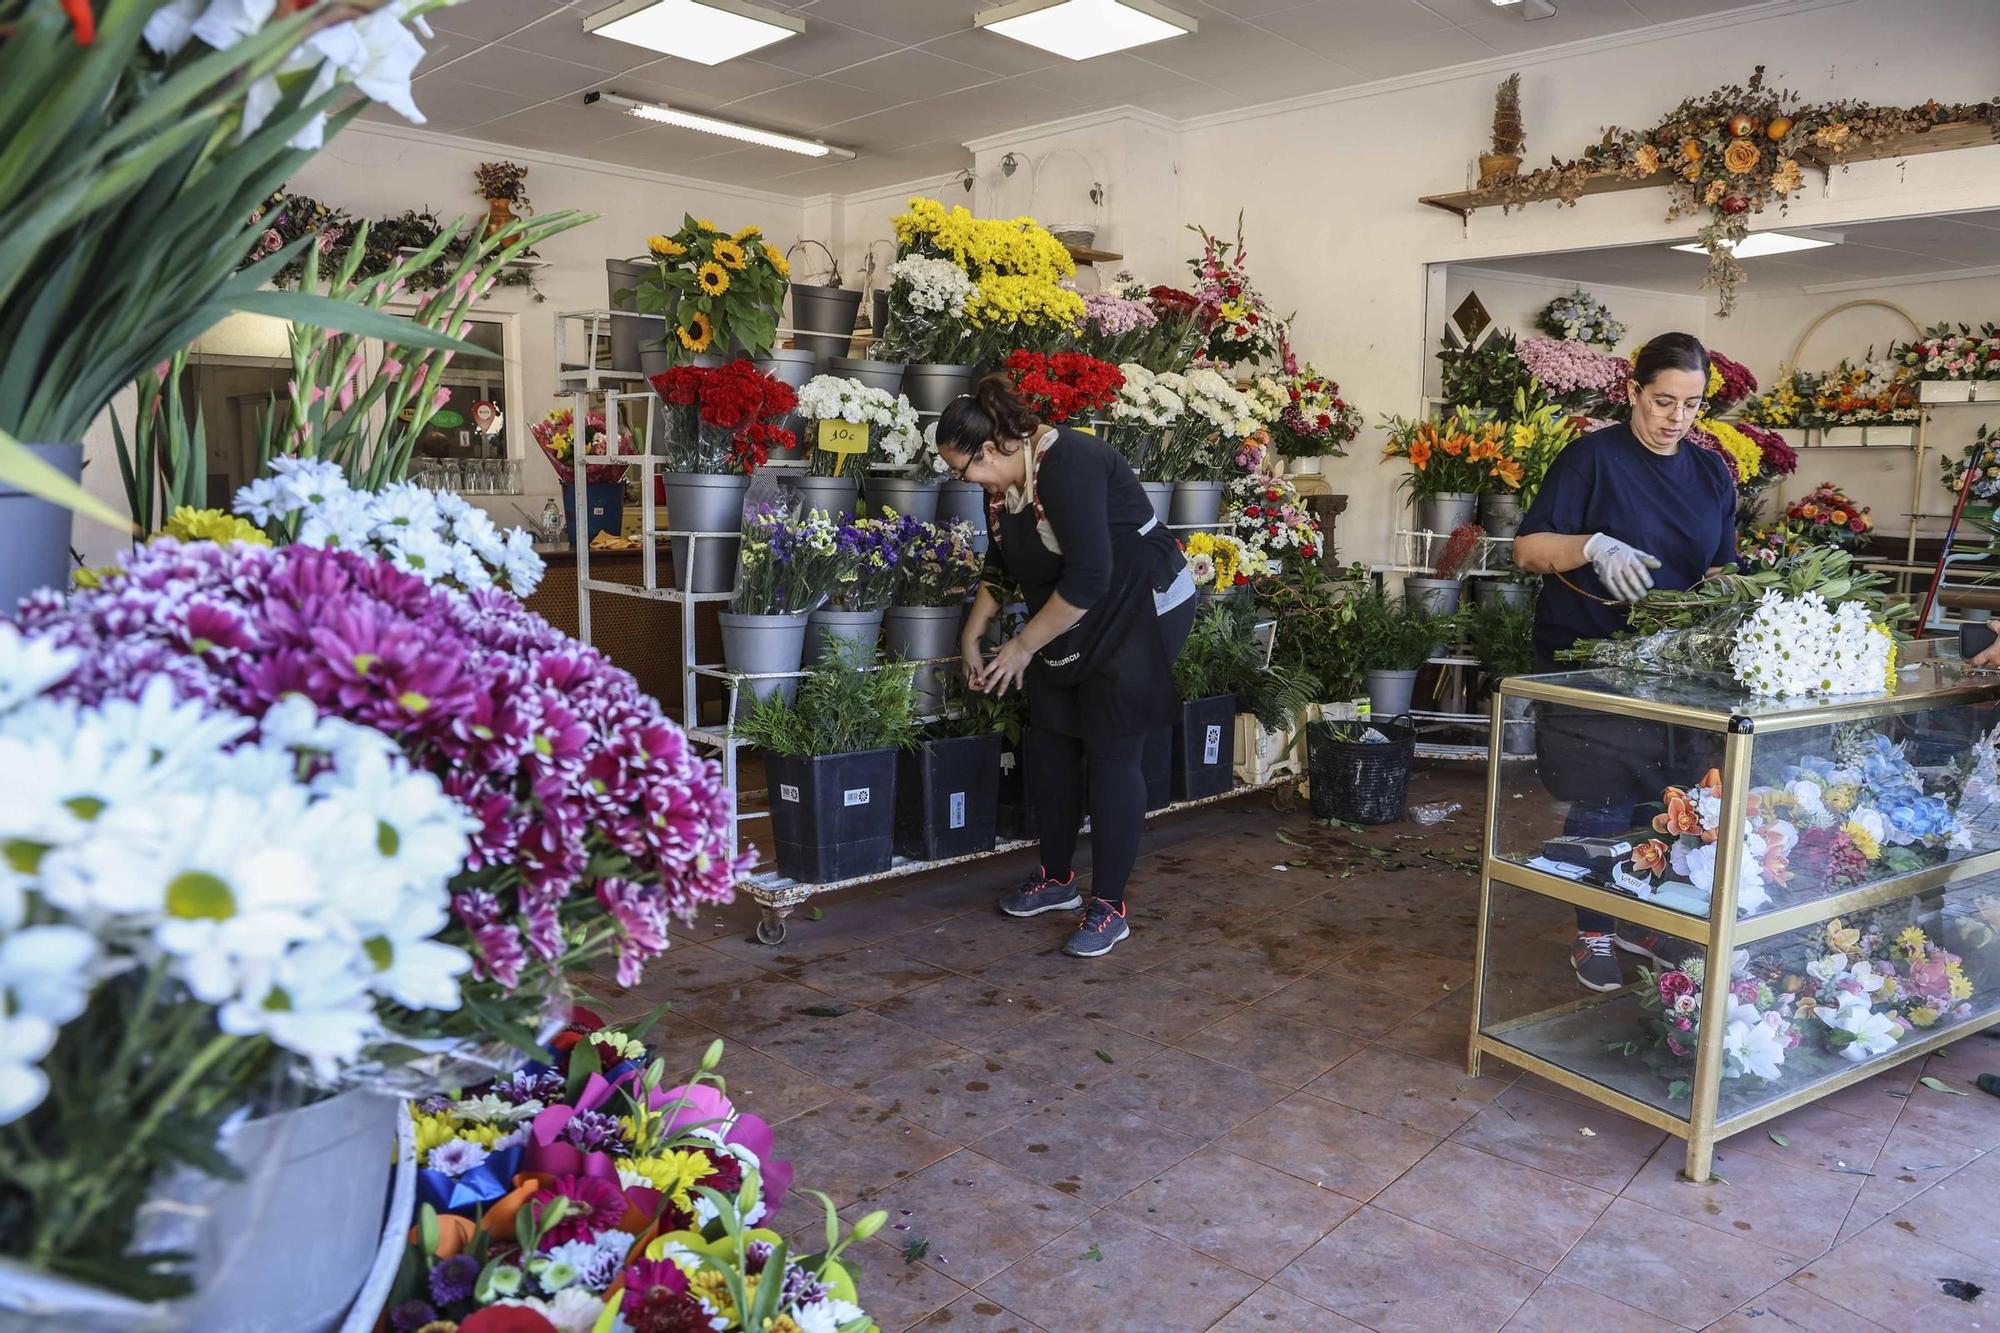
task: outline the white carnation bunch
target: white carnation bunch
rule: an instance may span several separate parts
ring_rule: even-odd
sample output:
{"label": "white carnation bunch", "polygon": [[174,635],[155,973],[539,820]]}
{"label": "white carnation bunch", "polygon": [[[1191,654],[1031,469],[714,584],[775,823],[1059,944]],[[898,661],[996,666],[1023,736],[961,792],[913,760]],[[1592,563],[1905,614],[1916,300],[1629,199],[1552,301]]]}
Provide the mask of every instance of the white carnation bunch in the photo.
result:
{"label": "white carnation bunch", "polygon": [[979,288],[960,266],[944,259],[925,256],[911,256],[896,261],[889,268],[891,283],[902,285],[910,310],[929,315],[959,315]]}
{"label": "white carnation bunch", "polygon": [[1185,410],[1185,401],[1166,381],[1168,376],[1156,375],[1137,363],[1128,362],[1120,365],[1125,381],[1111,407],[1111,418],[1114,424],[1164,429],[1176,423]]}
{"label": "white carnation bunch", "polygon": [[833,375],[817,375],[798,391],[798,412],[804,417],[819,421],[842,420],[855,424],[866,424],[889,430],[917,430],[917,413],[902,394],[893,395],[860,381]]}
{"label": "white carnation bunch", "polygon": [[1208,422],[1223,438],[1240,439],[1255,432],[1256,424],[1249,400],[1217,372],[1204,366],[1189,371],[1185,378],[1188,391],[1186,396],[1189,408]]}

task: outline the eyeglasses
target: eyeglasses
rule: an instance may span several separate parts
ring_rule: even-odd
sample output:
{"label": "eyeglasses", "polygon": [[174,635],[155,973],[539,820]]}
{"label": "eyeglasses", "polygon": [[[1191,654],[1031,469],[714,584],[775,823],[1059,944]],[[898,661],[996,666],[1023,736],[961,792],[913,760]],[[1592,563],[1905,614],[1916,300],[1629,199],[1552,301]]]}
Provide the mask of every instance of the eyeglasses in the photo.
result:
{"label": "eyeglasses", "polygon": [[1703,398],[1682,401],[1667,395],[1654,395],[1648,399],[1650,406],[1658,413],[1664,416],[1678,416],[1699,417],[1706,405]]}
{"label": "eyeglasses", "polygon": [[947,462],[947,472],[954,482],[965,483],[969,480],[967,474],[970,468],[977,460],[977,454],[967,454],[963,467],[954,467]]}

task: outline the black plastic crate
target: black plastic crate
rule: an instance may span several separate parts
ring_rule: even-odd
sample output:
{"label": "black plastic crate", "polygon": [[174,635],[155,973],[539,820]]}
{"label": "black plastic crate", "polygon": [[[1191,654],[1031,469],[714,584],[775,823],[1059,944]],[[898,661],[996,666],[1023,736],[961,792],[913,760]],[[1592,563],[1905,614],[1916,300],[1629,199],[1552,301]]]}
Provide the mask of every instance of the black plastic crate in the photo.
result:
{"label": "black plastic crate", "polygon": [[918,860],[940,860],[990,850],[994,843],[998,809],[1003,739],[998,733],[932,741],[899,755],[894,843],[895,854]]}
{"label": "black plastic crate", "polygon": [[827,883],[886,870],[891,867],[898,751],[886,749],[804,758],[771,755],[766,759],[778,873],[801,883]]}
{"label": "black plastic crate", "polygon": [[1236,699],[1231,694],[1183,702],[1180,717],[1174,728],[1171,747],[1173,796],[1179,800],[1191,800],[1227,793],[1233,780],[1233,735]]}

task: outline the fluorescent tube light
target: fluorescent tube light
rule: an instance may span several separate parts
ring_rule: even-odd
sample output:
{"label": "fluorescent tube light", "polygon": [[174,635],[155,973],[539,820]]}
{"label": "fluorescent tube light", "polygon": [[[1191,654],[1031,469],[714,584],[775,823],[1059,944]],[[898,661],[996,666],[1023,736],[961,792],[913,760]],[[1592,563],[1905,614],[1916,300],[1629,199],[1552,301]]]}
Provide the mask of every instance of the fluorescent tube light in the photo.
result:
{"label": "fluorescent tube light", "polygon": [[1014,3],[979,12],[974,17],[974,25],[1073,60],[1083,60],[1196,32],[1197,20],[1152,0],[1018,0]]}
{"label": "fluorescent tube light", "polygon": [[584,20],[585,31],[706,65],[715,65],[803,32],[805,23],[800,18],[739,0],[625,0]]}
{"label": "fluorescent tube light", "polygon": [[857,156],[852,150],[779,132],[764,130],[729,120],[670,107],[662,103],[642,101],[613,93],[593,91],[585,95],[585,105],[601,102],[642,120],[719,136],[750,144],[832,161],[849,161]]}
{"label": "fluorescent tube light", "polygon": [[[1771,256],[1791,252],[1825,247],[1841,243],[1843,237],[1837,233],[1818,231],[1764,231],[1751,234],[1741,243],[1729,248],[1738,260]],[[1699,242],[1672,246],[1674,250],[1700,254],[1708,253]]]}

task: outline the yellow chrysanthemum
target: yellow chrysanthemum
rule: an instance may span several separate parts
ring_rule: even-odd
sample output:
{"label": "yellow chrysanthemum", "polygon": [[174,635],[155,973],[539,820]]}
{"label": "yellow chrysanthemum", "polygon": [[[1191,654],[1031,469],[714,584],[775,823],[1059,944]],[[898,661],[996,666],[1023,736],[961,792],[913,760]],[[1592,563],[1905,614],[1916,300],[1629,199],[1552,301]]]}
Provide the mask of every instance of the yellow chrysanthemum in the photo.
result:
{"label": "yellow chrysanthemum", "polygon": [[[724,1274],[715,1269],[702,1267],[688,1274],[689,1294],[703,1302],[719,1314],[732,1321],[734,1308]],[[751,1299],[746,1289],[746,1300]]]}
{"label": "yellow chrysanthemum", "polygon": [[1929,1028],[1937,1022],[1939,1014],[1936,1009],[1928,1005],[1918,1005],[1907,1011],[1906,1016],[1913,1025],[1919,1028]]}
{"label": "yellow chrysanthemum", "polygon": [[1878,840],[1867,829],[1857,822],[1850,821],[1843,826],[1843,830],[1849,837],[1865,859],[1871,862],[1880,857],[1880,846]]}
{"label": "yellow chrysanthemum", "polygon": [[[705,1153],[694,1150],[666,1152],[648,1156],[626,1159],[620,1163],[621,1168],[643,1175],[652,1187],[684,1211],[691,1206],[691,1188],[714,1172],[713,1162]],[[628,1118],[621,1118],[621,1123],[629,1134],[632,1128]]]}
{"label": "yellow chrysanthemum", "polygon": [[711,296],[717,296],[727,292],[731,283],[728,274],[721,265],[714,262],[702,264],[697,271],[697,282],[704,294]]}
{"label": "yellow chrysanthemum", "polygon": [[790,270],[788,262],[782,252],[776,247],[766,243],[763,247],[764,255],[776,270],[780,277],[789,277]]}
{"label": "yellow chrysanthemum", "polygon": [[735,271],[741,271],[746,263],[743,248],[732,240],[721,240],[716,242],[713,248],[714,259],[729,269]]}
{"label": "yellow chrysanthemum", "polygon": [[117,572],[118,567],[113,564],[95,568],[80,567],[72,571],[71,578],[72,584],[76,589],[93,590],[101,588],[108,577]]}
{"label": "yellow chrysanthemum", "polygon": [[672,258],[685,254],[685,247],[665,235],[655,235],[648,238],[648,249],[654,255],[661,258]]}
{"label": "yellow chrysanthemum", "polygon": [[1893,635],[1886,626],[1880,623],[1871,623],[1870,630],[1888,640],[1887,663],[1885,674],[1885,689],[1893,691],[1898,683],[1898,648]]}
{"label": "yellow chrysanthemum", "polygon": [[433,1114],[418,1112],[412,1107],[412,1115],[418,1160],[421,1166],[430,1151],[455,1139],[463,1139],[488,1148],[509,1130],[494,1124],[478,1125],[461,1123],[449,1114]]}
{"label": "yellow chrysanthemum", "polygon": [[1740,481],[1751,481],[1761,474],[1762,467],[1762,451],[1758,445],[1729,422],[1707,418],[1697,420],[1697,428],[1705,431],[1713,437],[1735,464]]}
{"label": "yellow chrysanthemum", "polygon": [[205,541],[221,544],[236,542],[260,546],[271,546],[270,538],[255,525],[234,515],[213,509],[197,509],[182,504],[167,517],[159,535],[173,537],[183,541]]}
{"label": "yellow chrysanthemum", "polygon": [[695,312],[688,325],[677,327],[677,337],[684,349],[694,353],[707,351],[713,340],[713,326],[708,316],[700,312]]}

